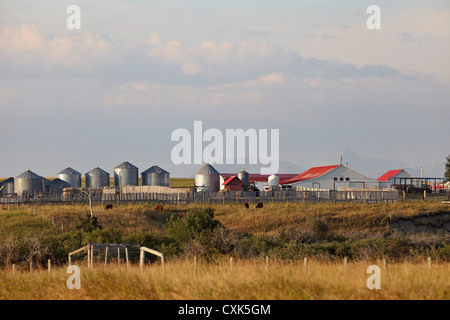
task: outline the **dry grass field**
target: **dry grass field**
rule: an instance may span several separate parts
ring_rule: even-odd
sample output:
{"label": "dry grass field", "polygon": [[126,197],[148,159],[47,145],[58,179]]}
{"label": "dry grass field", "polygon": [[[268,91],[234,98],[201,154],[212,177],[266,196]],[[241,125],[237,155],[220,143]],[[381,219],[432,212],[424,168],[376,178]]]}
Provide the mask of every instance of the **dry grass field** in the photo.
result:
{"label": "dry grass field", "polygon": [[[201,257],[195,266],[189,250],[182,254],[168,255],[164,268],[157,262],[147,264],[143,273],[135,263],[127,269],[122,262],[120,267],[113,262],[105,267],[99,258],[93,268],[87,268],[85,258],[76,259],[74,263],[81,267],[81,289],[68,290],[65,282],[69,276],[66,272],[67,262],[52,262],[53,266],[50,275],[46,270],[44,257],[42,265],[35,264],[31,273],[27,264],[23,262],[16,265],[14,274],[7,262],[0,269],[0,300],[30,299],[46,300],[95,299],[108,300],[112,299],[131,300],[147,299],[168,300],[225,300],[229,299],[250,300],[392,299],[439,299],[448,300],[450,296],[450,265],[446,248],[433,262],[432,269],[428,267],[426,258],[429,252],[417,253],[395,261],[395,251],[385,251],[391,254],[386,270],[381,260],[355,255],[344,269],[341,253],[328,250],[328,241],[334,242],[337,247],[349,245],[361,240],[383,239],[383,235],[390,231],[390,221],[425,214],[450,213],[450,207],[446,204],[422,202],[400,202],[395,204],[317,203],[302,203],[266,204],[263,209],[245,208],[242,204],[212,205],[214,216],[233,236],[236,248],[248,242],[254,247],[259,245],[264,237],[274,242],[271,249],[245,259],[241,258],[238,251],[233,251],[234,263],[230,266],[230,254],[218,255],[209,261]],[[2,206],[0,212],[0,240],[11,243],[11,233],[19,237],[40,234],[42,243],[61,256],[67,256],[71,243],[79,244],[74,237],[91,237],[89,233],[76,233],[76,226],[88,209],[88,204],[72,205]],[[166,224],[171,215],[186,216],[187,212],[200,206],[165,205],[163,213],[156,211],[153,204],[115,204],[112,210],[105,210],[104,206],[97,204],[93,210],[103,228],[101,233],[91,233],[97,237],[113,237],[113,230],[120,230],[121,239],[138,234],[154,235],[149,241],[156,244],[167,236]],[[315,218],[327,224],[326,236],[308,235],[309,239],[314,239],[315,243],[308,244],[290,234],[291,238],[285,241],[280,230],[288,228],[310,232],[311,222]],[[333,252],[332,256],[311,255],[306,271],[301,257],[309,251],[298,251],[294,256],[284,255],[295,246],[303,250],[310,247],[321,248]],[[405,235],[415,244],[448,243],[448,234]],[[381,290],[368,290],[366,283],[369,276],[366,272],[369,265],[381,266]],[[265,262],[265,254],[271,255],[269,268]],[[57,241],[66,241],[66,246],[60,249]],[[25,247],[17,247],[20,252],[27,252]],[[341,241],[336,237],[346,237]],[[385,245],[384,241],[376,244]]]}
{"label": "dry grass field", "polygon": [[0,272],[0,299],[63,300],[67,299],[124,300],[149,299],[154,300],[319,300],[349,299],[353,300],[382,299],[412,299],[445,300],[450,299],[450,264],[434,264],[430,270],[425,262],[419,263],[409,263],[391,264],[384,270],[381,262],[373,261],[381,267],[381,289],[368,289],[367,280],[370,275],[366,273],[369,263],[349,263],[346,269],[343,264],[338,264],[310,261],[306,270],[302,263],[271,261],[268,269],[264,261],[255,260],[235,261],[232,267],[227,259],[214,263],[199,263],[195,266],[192,260],[168,261],[163,268],[159,264],[147,265],[142,273],[136,265],[130,268],[113,266],[95,266],[91,269],[81,264],[81,289],[68,289],[66,283],[69,276],[64,267],[55,268],[49,275],[47,269],[30,273],[26,270],[13,272],[9,270]]}

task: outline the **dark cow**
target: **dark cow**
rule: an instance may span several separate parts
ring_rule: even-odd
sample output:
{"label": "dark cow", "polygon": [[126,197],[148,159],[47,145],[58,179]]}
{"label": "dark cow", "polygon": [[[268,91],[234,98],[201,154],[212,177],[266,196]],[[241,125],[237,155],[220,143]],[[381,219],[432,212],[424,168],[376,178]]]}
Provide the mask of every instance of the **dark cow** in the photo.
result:
{"label": "dark cow", "polygon": [[105,206],[105,210],[112,210],[113,209],[113,205],[112,204],[108,204]]}
{"label": "dark cow", "polygon": [[262,204],[261,202],[257,204],[255,208],[263,208],[263,202]]}
{"label": "dark cow", "polygon": [[247,208],[249,208],[249,204],[247,203],[244,204],[245,208],[249,209]]}
{"label": "dark cow", "polygon": [[161,211],[163,211],[163,207],[161,205],[157,205],[155,209],[155,210],[163,212]]}

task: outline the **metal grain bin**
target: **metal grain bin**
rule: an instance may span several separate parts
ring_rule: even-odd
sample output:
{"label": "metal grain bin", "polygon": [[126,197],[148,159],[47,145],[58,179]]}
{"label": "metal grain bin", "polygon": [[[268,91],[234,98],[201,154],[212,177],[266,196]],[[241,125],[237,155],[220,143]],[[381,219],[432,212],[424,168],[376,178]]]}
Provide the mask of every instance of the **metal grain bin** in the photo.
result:
{"label": "metal grain bin", "polygon": [[26,194],[33,195],[40,192],[44,192],[44,178],[40,176],[29,170],[28,170],[17,176],[14,180],[14,192],[20,195]]}
{"label": "metal grain bin", "polygon": [[218,192],[220,189],[220,175],[218,171],[213,167],[207,163],[201,167],[195,175],[195,185],[197,188],[197,193],[202,191],[207,192]]}
{"label": "metal grain bin", "polygon": [[64,189],[67,188],[71,188],[71,184],[59,178],[55,178],[54,180],[48,182],[47,185],[48,191],[53,194],[57,193],[61,193],[62,194]]}
{"label": "metal grain bin", "polygon": [[244,170],[243,170],[237,174],[237,177],[244,183],[244,187],[247,188],[248,188],[249,184],[249,173]]}
{"label": "metal grain bin", "polygon": [[102,169],[98,167],[97,167],[85,174],[85,183],[87,188],[98,188],[109,187],[110,185],[110,174]]}
{"label": "metal grain bin", "polygon": [[130,163],[128,162],[124,162],[118,166],[114,168],[114,186],[118,187],[129,186],[138,186],[138,168]]}
{"label": "metal grain bin", "polygon": [[14,178],[12,177],[9,178],[1,182],[0,183],[0,195],[5,196],[14,194]]}
{"label": "metal grain bin", "polygon": [[164,186],[169,187],[170,181],[170,173],[165,170],[155,165],[141,173],[141,184],[144,186]]}
{"label": "metal grain bin", "polygon": [[70,167],[67,168],[57,173],[56,177],[68,183],[69,183],[72,188],[81,188],[81,173],[77,171]]}

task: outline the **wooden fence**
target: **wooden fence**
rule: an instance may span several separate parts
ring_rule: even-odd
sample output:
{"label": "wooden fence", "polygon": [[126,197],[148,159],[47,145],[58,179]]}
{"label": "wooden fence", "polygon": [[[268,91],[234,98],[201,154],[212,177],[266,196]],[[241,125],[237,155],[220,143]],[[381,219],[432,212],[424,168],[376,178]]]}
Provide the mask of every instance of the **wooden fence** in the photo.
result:
{"label": "wooden fence", "polygon": [[[107,193],[97,192],[91,196],[93,203],[147,203],[178,204],[182,205],[194,203],[210,204],[243,203],[272,203],[291,202],[295,203],[302,202],[358,202],[362,203],[395,202],[401,198],[397,191],[364,190],[358,191],[336,191],[332,190],[324,191],[306,191],[282,190],[280,191],[265,191],[253,192],[249,191],[205,192],[191,192],[169,193],[156,192],[112,193]],[[0,198],[0,203],[5,204],[38,203],[63,203],[67,204],[82,203],[88,203],[89,199],[86,194],[81,193],[77,194],[42,194],[37,197],[18,196],[12,197],[4,197]]]}

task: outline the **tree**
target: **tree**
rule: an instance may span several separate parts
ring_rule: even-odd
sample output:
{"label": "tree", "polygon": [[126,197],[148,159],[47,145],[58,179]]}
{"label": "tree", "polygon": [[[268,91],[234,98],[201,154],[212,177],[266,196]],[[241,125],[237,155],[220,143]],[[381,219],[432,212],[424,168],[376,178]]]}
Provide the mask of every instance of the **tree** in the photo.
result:
{"label": "tree", "polygon": [[92,220],[94,217],[93,211],[92,198],[92,190],[89,189],[88,192],[83,190],[82,188],[78,189],[83,193],[87,195],[89,199],[90,211],[90,216]]}
{"label": "tree", "polygon": [[444,175],[445,181],[450,182],[450,155],[446,157],[447,163],[446,161],[445,167],[445,171]]}

